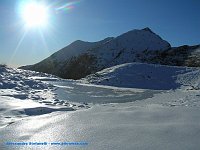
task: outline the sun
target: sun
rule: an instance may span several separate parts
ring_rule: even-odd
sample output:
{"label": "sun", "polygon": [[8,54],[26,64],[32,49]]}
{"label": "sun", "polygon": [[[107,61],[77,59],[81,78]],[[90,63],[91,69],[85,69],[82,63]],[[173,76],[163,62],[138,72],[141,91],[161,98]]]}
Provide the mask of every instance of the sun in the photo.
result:
{"label": "sun", "polygon": [[22,17],[26,25],[26,26],[31,27],[38,27],[45,26],[47,24],[48,20],[48,8],[44,5],[39,3],[33,2],[25,4],[24,4],[21,11]]}

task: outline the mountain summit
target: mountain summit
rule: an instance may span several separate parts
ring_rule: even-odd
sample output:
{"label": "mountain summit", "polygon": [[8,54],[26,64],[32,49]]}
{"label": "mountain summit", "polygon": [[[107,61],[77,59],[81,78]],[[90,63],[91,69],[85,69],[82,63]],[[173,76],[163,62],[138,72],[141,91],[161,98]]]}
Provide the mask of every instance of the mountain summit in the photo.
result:
{"label": "mountain summit", "polygon": [[139,30],[138,29],[132,30],[119,36],[114,38],[112,37],[107,38],[101,41],[95,42],[86,42],[78,40],[72,43],[66,47],[53,54],[49,57],[42,61],[34,65],[26,66],[21,67],[21,69],[26,69],[31,70],[53,74],[64,78],[79,79],[93,73],[111,66],[118,65],[123,63],[127,63],[139,61],[137,56],[141,53],[145,51],[163,51],[167,50],[171,48],[170,44],[152,31],[149,27]]}

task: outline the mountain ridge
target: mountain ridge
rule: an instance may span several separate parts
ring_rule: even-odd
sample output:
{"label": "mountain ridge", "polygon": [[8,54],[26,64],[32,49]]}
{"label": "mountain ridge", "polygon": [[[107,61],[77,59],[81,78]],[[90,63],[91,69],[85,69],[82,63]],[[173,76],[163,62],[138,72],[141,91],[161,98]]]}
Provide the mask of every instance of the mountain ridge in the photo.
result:
{"label": "mountain ridge", "polygon": [[[151,63],[155,63],[167,65],[182,65],[191,66],[181,60],[181,62],[177,63],[180,60],[172,60],[175,62],[167,62],[180,52],[183,59],[187,59],[194,49],[199,49],[199,46],[193,47],[188,46],[182,47],[173,48],[167,41],[163,40],[160,36],[153,32],[150,28],[146,27],[146,28],[140,30],[136,29],[131,30],[116,37],[108,37],[103,40],[95,42],[90,42],[78,40],[73,42],[67,46],[53,54],[39,63],[33,65],[25,66],[20,67],[20,69],[30,70],[48,73],[56,75],[63,78],[70,79],[79,79],[96,72],[106,68],[125,63],[138,62]],[[200,66],[200,63],[195,66]],[[186,55],[182,56],[182,54],[183,53]]]}

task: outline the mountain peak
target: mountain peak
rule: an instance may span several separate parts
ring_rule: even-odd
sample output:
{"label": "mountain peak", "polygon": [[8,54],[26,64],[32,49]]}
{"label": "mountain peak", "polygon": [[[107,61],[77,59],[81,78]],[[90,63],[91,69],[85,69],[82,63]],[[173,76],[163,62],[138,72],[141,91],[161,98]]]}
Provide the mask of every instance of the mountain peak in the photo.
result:
{"label": "mountain peak", "polygon": [[145,28],[141,30],[146,31],[153,33],[155,33],[148,27]]}
{"label": "mountain peak", "polygon": [[81,40],[77,40],[71,43],[72,44],[77,44],[84,43],[86,42]]}

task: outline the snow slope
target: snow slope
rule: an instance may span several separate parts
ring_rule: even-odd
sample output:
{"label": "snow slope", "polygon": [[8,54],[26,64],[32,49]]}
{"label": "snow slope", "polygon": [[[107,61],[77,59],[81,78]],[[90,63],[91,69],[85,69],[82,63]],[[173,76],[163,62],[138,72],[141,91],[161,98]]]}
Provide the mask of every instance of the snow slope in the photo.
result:
{"label": "snow slope", "polygon": [[59,62],[63,62],[68,61],[73,57],[79,56],[80,54],[88,52],[86,51],[88,50],[93,49],[100,46],[105,43],[110,41],[114,38],[111,37],[109,38],[107,38],[101,41],[95,42],[87,42],[79,40],[76,41],[72,43],[68,46],[62,49],[55,53],[50,57],[54,58],[54,59]]}
{"label": "snow slope", "polygon": [[139,30],[136,29],[123,34],[115,38],[111,41],[92,51],[92,54],[97,57],[98,67],[102,69],[112,66],[116,65],[138,61],[136,57],[136,56],[144,51],[163,51],[171,48],[170,44],[164,40],[163,39],[148,28],[143,28],[145,29]]}
{"label": "snow slope", "polygon": [[[91,76],[79,81],[59,79],[51,75],[15,69],[0,68],[1,85],[0,92],[0,150],[7,150],[16,149],[25,150],[29,149],[31,150],[40,149],[44,150],[55,149],[77,149],[100,150],[104,149],[127,150],[139,149],[142,150],[151,149],[158,150],[162,149],[169,150],[198,150],[200,146],[199,140],[200,136],[200,93],[198,86],[200,82],[199,68],[174,67],[136,63],[131,63],[117,66],[98,72],[99,76]],[[85,142],[89,144],[84,146],[78,145],[51,145],[53,142],[61,143],[64,142]],[[6,142],[21,142],[26,143],[29,145],[6,145]],[[30,145],[29,142],[36,143],[47,142],[47,145]],[[18,95],[22,93],[26,94],[25,98]],[[97,81],[101,81],[100,85],[96,85]],[[94,84],[87,84],[88,80]],[[33,97],[38,94],[37,100]],[[114,85],[110,87],[110,82]],[[49,96],[44,96],[47,92]],[[109,78],[108,81],[103,78]],[[30,92],[36,92],[35,94]]]}
{"label": "snow slope", "polygon": [[140,63],[129,63],[125,64],[119,65],[113,67],[107,68],[101,71],[94,74],[90,75],[85,78],[82,79],[83,82],[96,84],[120,87],[138,88],[143,89],[165,90],[176,89],[181,87],[182,86],[190,86],[194,88],[199,88],[200,76],[200,70],[197,68],[179,67],[167,66],[150,64]]}

